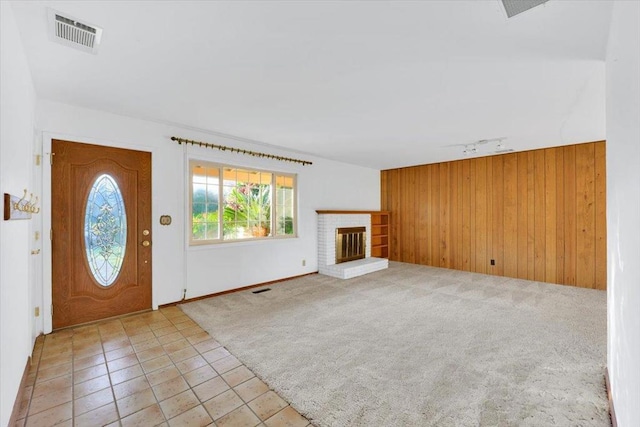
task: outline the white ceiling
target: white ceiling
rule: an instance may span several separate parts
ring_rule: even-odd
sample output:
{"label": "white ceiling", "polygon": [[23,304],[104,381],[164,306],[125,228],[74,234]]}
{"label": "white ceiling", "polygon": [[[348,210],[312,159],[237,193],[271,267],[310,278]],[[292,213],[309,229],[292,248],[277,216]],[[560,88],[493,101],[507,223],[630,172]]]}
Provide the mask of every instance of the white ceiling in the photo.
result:
{"label": "white ceiling", "polygon": [[[377,2],[316,2],[94,1],[12,2],[39,97],[65,103],[218,132],[379,169],[462,158],[462,145],[503,136],[508,147],[518,150],[604,139],[604,60],[612,5],[610,1],[552,1],[508,20],[500,0],[471,1]],[[47,6],[104,29],[103,40],[96,56],[48,40]]]}

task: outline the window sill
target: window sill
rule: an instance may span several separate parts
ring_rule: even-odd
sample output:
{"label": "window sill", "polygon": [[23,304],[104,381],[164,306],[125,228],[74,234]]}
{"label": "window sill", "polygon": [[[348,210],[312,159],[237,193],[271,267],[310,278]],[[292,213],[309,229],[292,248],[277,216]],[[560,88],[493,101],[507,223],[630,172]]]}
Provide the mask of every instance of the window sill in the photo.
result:
{"label": "window sill", "polygon": [[236,240],[232,240],[212,242],[195,243],[191,242],[188,243],[187,250],[203,250],[223,248],[251,245],[260,245],[268,243],[292,241],[299,239],[299,236],[281,236],[283,237],[259,238]]}

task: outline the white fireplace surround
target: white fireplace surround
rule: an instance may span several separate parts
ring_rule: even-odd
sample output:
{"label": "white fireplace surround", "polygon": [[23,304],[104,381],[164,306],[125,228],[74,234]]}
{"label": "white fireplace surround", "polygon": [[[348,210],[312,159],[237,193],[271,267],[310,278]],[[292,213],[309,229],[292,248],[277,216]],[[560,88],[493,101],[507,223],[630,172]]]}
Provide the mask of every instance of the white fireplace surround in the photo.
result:
{"label": "white fireplace surround", "polygon": [[[387,268],[388,266],[388,259],[376,258],[371,257],[371,215],[368,213],[319,213],[318,220],[318,265],[319,273],[343,279],[347,279]],[[366,247],[365,251],[366,257],[363,259],[336,264],[336,229],[345,227],[366,227]]]}

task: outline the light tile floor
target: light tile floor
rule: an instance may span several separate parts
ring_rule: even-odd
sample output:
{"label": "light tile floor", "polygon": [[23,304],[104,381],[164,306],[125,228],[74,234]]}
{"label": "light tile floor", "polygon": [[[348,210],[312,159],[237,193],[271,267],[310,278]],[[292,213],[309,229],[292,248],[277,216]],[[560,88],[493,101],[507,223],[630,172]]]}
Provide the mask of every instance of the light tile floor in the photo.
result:
{"label": "light tile floor", "polygon": [[34,347],[32,361],[20,403],[17,426],[156,426],[277,426],[306,427],[310,423],[178,308],[170,307],[155,311],[59,331],[38,338]]}

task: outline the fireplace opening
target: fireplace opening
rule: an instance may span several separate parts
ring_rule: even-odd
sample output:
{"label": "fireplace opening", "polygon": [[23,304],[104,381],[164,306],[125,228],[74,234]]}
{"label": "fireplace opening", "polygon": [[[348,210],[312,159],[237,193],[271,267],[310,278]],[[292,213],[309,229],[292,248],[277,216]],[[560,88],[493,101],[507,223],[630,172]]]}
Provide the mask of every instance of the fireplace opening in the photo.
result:
{"label": "fireplace opening", "polygon": [[366,244],[366,227],[349,227],[345,228],[336,228],[336,264],[365,258]]}

